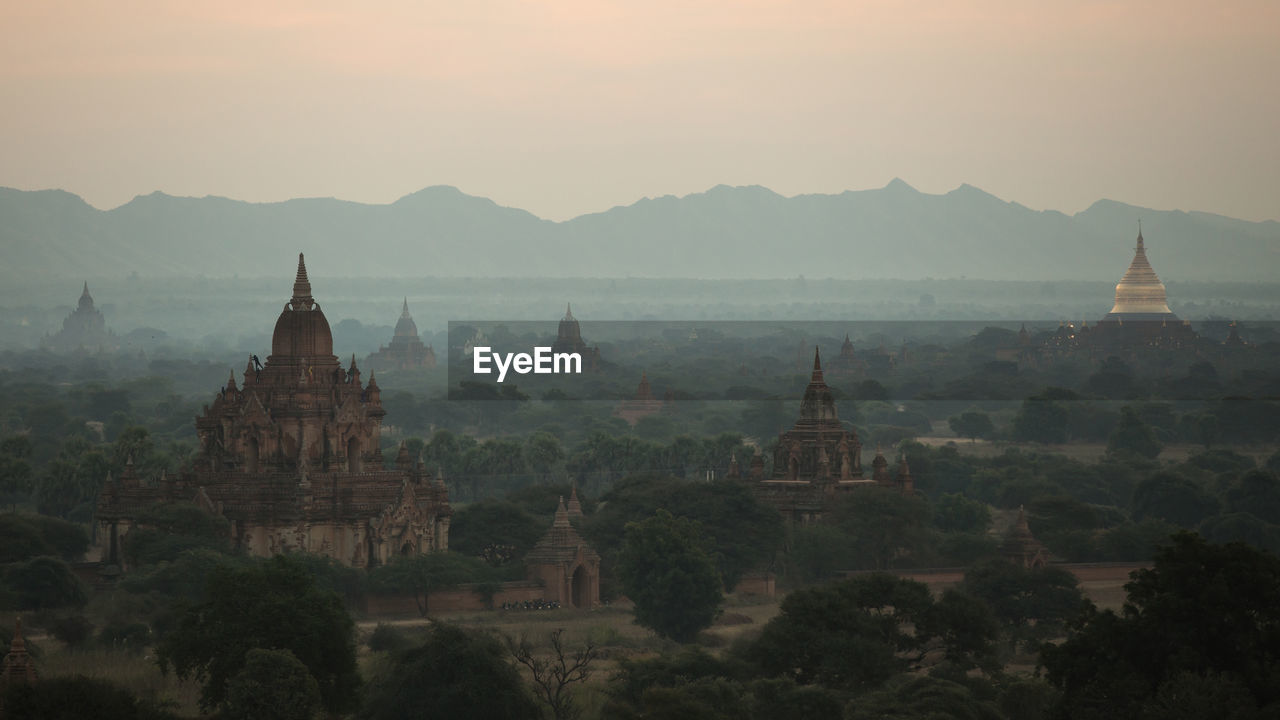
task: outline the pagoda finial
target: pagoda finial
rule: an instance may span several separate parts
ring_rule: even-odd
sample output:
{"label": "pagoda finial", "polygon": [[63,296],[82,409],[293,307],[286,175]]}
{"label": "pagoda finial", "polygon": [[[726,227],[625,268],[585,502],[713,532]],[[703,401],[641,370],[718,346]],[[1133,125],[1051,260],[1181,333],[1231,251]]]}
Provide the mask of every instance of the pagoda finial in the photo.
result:
{"label": "pagoda finial", "polygon": [[1143,251],[1144,247],[1144,241],[1142,233],[1141,223],[1141,219],[1138,220],[1139,229],[1137,241],[1137,251]]}
{"label": "pagoda finial", "polygon": [[231,370],[229,376],[228,382],[226,388],[228,391],[233,391],[237,390],[236,383],[234,376],[234,370]]}
{"label": "pagoda finial", "polygon": [[568,301],[566,304],[566,311],[565,320],[573,320],[574,318],[571,311],[571,306]]}
{"label": "pagoda finial", "polygon": [[820,354],[818,346],[815,346],[814,363],[811,379],[811,383],[818,383],[823,382],[823,373],[820,360]]}
{"label": "pagoda finial", "polygon": [[407,297],[406,295],[403,302],[402,311],[402,318],[410,318],[407,302]]}
{"label": "pagoda finial", "polygon": [[293,301],[306,304],[312,301],[311,288],[308,277],[303,253],[299,252],[298,265],[293,292]]}
{"label": "pagoda finial", "polygon": [[571,526],[569,519],[569,514],[565,504],[564,497],[560,495],[558,507],[556,511],[553,527],[558,528],[566,528]]}

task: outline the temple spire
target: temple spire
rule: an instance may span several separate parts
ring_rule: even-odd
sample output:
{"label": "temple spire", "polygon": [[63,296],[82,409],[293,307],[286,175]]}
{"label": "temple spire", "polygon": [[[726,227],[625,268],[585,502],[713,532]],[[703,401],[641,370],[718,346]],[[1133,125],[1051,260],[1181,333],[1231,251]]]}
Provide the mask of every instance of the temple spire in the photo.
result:
{"label": "temple spire", "polygon": [[565,320],[573,320],[574,318],[572,314],[571,309],[570,303],[566,302],[566,311]]}
{"label": "temple spire", "polygon": [[403,300],[402,315],[402,319],[406,319],[410,317],[409,311],[407,303],[407,296]]}
{"label": "temple spire", "polygon": [[820,354],[818,346],[815,346],[815,350],[813,370],[811,378],[811,383],[819,383],[824,382],[824,378],[820,360]]}
{"label": "temple spire", "polygon": [[299,253],[298,264],[294,287],[292,301],[296,304],[310,305],[313,301],[311,291],[311,287],[307,273],[303,253]]}

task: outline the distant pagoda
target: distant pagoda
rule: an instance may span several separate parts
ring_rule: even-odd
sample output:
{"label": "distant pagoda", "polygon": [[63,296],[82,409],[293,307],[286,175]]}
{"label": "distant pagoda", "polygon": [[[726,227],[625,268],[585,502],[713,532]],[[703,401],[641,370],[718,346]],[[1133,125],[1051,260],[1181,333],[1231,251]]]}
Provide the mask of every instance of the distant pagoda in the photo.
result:
{"label": "distant pagoda", "polygon": [[1074,340],[1102,349],[1118,350],[1127,347],[1144,346],[1174,348],[1195,342],[1197,336],[1187,323],[1172,312],[1167,303],[1166,289],[1148,261],[1140,224],[1134,257],[1117,286],[1113,308],[1091,329],[1084,325],[1077,329],[1074,325],[1065,327],[1061,332],[1067,332]]}
{"label": "distant pagoda", "polygon": [[1139,227],[1134,258],[1124,275],[1116,287],[1115,302],[1111,311],[1103,318],[1102,322],[1165,321],[1179,322],[1178,318],[1170,309],[1167,303],[1166,289],[1152,268],[1146,255],[1143,235]]}
{"label": "distant pagoda", "polygon": [[557,337],[552,346],[552,353],[579,353],[582,359],[582,370],[587,371],[599,371],[599,347],[590,347],[582,337],[580,323],[573,315],[569,303],[567,303],[565,316],[559,322]]}
{"label": "distant pagoda", "polygon": [[436,358],[433,348],[429,345],[424,345],[420,338],[416,324],[410,315],[406,297],[403,303],[401,316],[397,322],[391,342],[367,357],[366,364],[373,371],[428,369],[436,367]]}
{"label": "distant pagoda", "polygon": [[104,316],[95,306],[85,281],[76,309],[64,319],[62,329],[54,335],[46,336],[42,343],[46,349],[63,353],[78,352],[112,351],[117,348],[117,338],[106,329]]}

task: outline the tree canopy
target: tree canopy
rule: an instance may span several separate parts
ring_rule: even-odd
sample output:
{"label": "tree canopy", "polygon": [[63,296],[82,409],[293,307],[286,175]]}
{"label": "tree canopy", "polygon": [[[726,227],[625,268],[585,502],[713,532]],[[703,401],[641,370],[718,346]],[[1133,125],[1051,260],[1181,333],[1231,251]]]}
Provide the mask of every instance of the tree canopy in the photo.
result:
{"label": "tree canopy", "polygon": [[687,518],[677,518],[665,510],[658,510],[652,517],[640,522],[627,523],[624,543],[618,558],[618,573],[626,593],[635,604],[636,621],[663,636],[682,642],[691,641],[698,632],[708,627],[717,615],[722,601],[720,576],[711,557],[705,548],[706,540],[698,523]]}
{"label": "tree canopy", "polygon": [[1242,689],[1250,710],[1280,711],[1280,558],[1239,543],[1215,545],[1194,534],[1181,533],[1157,553],[1152,568],[1135,572],[1126,587],[1128,597],[1120,613],[1090,610],[1071,625],[1066,642],[1042,649],[1042,660],[1049,680],[1063,692],[1060,716],[1073,718],[1160,717],[1158,709],[1171,705],[1211,705],[1216,695],[1230,695],[1230,705],[1239,704],[1241,693],[1227,692],[1233,685]]}
{"label": "tree canopy", "polygon": [[492,718],[506,720],[541,720],[544,714],[528,693],[504,646],[492,636],[436,621],[430,626],[426,642],[395,657],[392,666],[372,683],[358,717],[362,720],[412,720],[432,718]]}
{"label": "tree canopy", "polygon": [[249,651],[256,648],[288,650],[306,667],[318,685],[323,707],[331,712],[349,711],[357,704],[360,681],[355,658],[354,624],[336,593],[318,589],[311,574],[302,564],[288,556],[279,556],[240,568],[217,566],[210,574],[204,601],[189,608],[158,646],[157,658],[163,670],[172,667],[180,678],[192,677],[203,683],[200,705],[208,711],[226,702],[229,682],[243,669]]}

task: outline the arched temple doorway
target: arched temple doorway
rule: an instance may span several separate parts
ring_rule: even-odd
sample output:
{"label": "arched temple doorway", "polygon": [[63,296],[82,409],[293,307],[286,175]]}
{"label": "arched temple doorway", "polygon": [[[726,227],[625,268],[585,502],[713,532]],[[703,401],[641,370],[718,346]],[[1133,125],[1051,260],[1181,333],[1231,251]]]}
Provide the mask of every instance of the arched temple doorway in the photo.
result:
{"label": "arched temple doorway", "polygon": [[347,468],[348,472],[355,473],[361,472],[360,444],[358,438],[352,436],[347,443]]}

